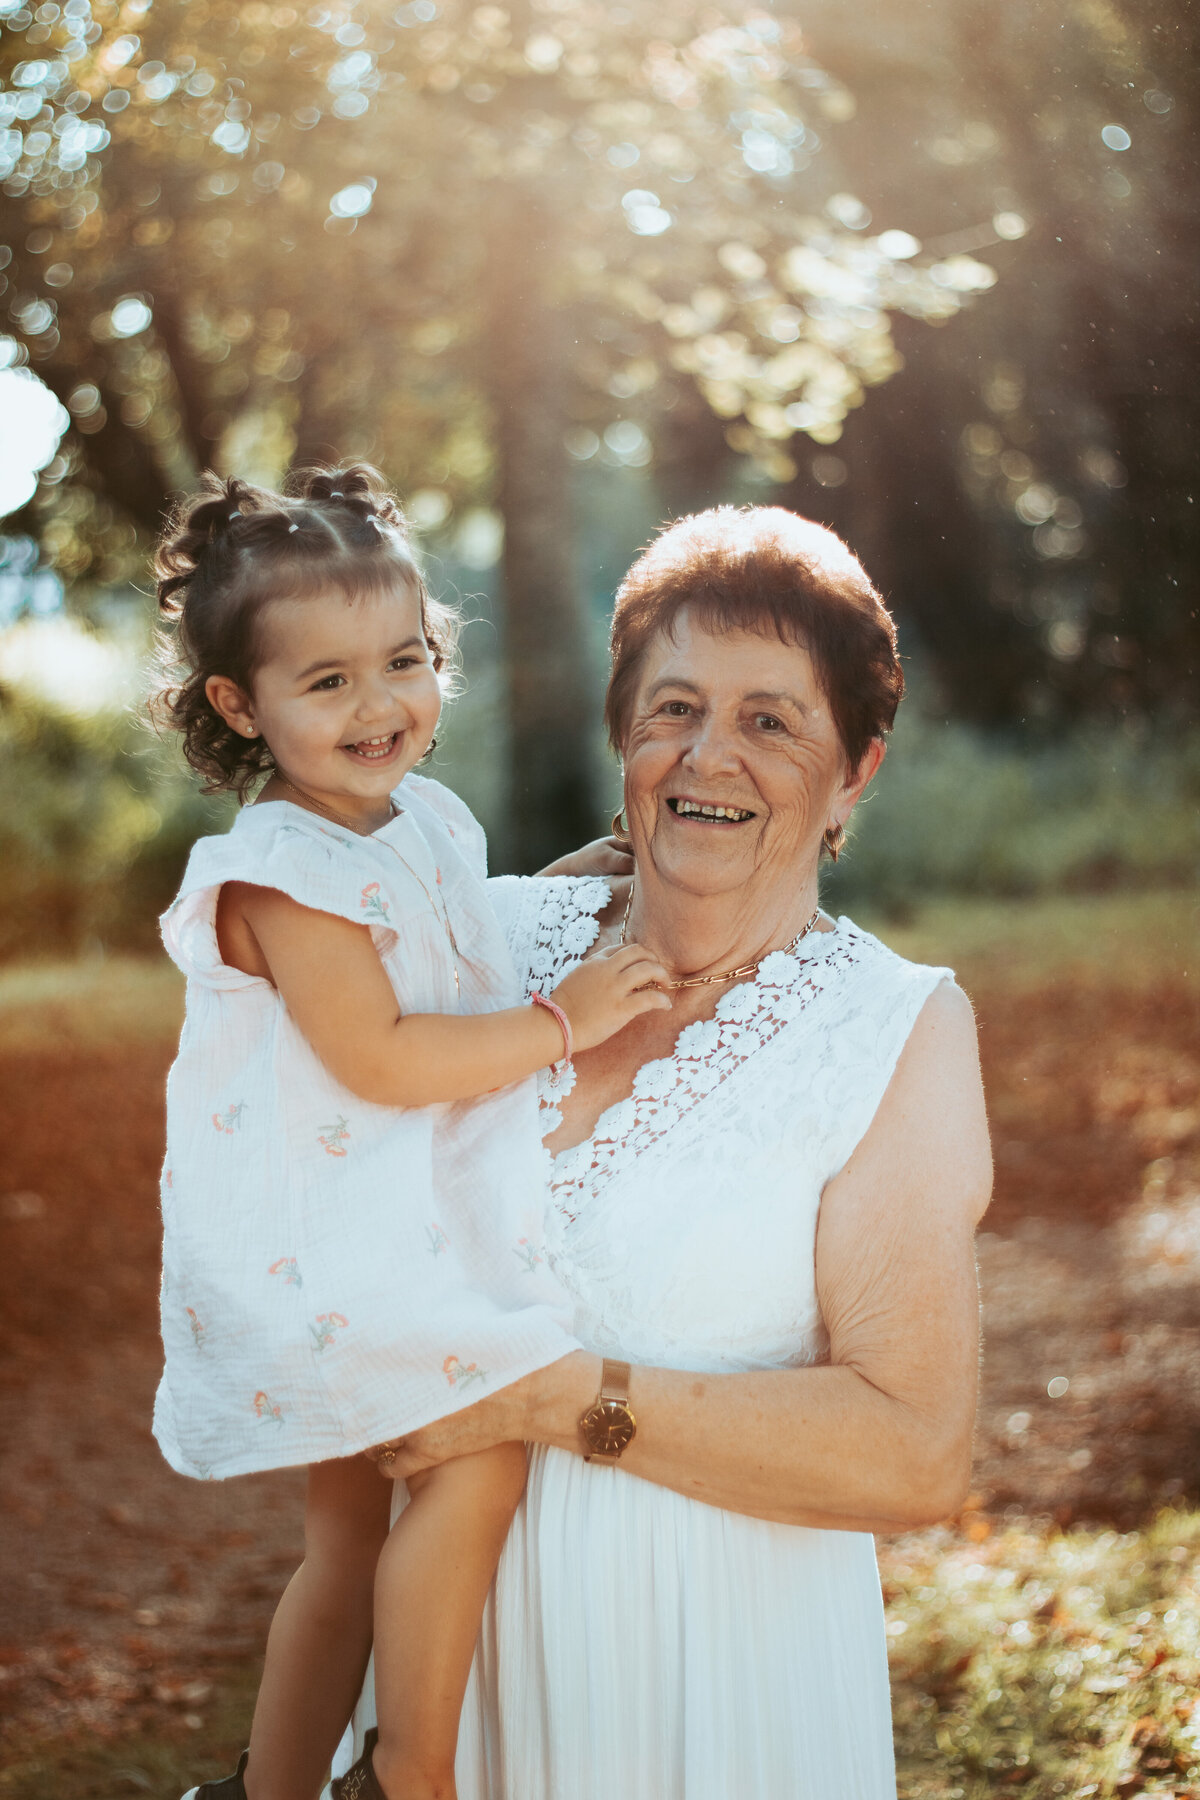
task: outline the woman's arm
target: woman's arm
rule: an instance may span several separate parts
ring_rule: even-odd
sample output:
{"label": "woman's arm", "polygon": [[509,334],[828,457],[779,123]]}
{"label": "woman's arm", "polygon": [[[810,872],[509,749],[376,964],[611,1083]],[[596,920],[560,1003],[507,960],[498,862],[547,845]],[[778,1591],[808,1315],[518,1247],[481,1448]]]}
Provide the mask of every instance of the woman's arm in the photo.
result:
{"label": "woman's arm", "polygon": [[[350,1091],[381,1106],[416,1106],[475,1097],[525,1077],[563,1057],[562,1032],[552,1013],[533,1004],[476,1015],[403,1014],[367,927],[303,906],[278,890],[241,883],[225,883],[218,902],[218,936],[224,961],[273,983],[306,1040],[327,1069]],[[611,954],[600,953],[563,980],[555,991],[556,1002],[568,1014],[579,1049],[601,1041],[641,1012],[671,1004],[665,993],[644,983],[667,982],[666,971],[636,945]]]}
{"label": "woman's arm", "polygon": [[[967,1492],[978,1361],[978,1300],[972,1239],[990,1191],[990,1157],[973,1021],[969,1005],[956,988],[938,989],[922,1010],[877,1115],[848,1165],[824,1192],[817,1246],[817,1287],[831,1342],[829,1365],[742,1375],[717,1376],[635,1367],[630,1394],[638,1434],[621,1461],[627,1471],[723,1509],[788,1523],[844,1529],[897,1530],[931,1522],[956,1509]],[[470,1449],[472,1428],[486,1439],[511,1433],[569,1450],[582,1450],[576,1420],[598,1392],[600,1360],[580,1351],[460,1416],[412,1435],[391,1472]]]}

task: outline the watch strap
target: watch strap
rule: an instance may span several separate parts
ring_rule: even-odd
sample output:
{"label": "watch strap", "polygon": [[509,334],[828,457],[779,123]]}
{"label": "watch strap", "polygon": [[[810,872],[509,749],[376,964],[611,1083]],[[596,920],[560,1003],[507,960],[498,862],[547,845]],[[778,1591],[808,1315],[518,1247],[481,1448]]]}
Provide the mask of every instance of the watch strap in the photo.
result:
{"label": "watch strap", "polygon": [[606,1358],[603,1361],[599,1400],[613,1400],[628,1406],[631,1378],[631,1364]]}

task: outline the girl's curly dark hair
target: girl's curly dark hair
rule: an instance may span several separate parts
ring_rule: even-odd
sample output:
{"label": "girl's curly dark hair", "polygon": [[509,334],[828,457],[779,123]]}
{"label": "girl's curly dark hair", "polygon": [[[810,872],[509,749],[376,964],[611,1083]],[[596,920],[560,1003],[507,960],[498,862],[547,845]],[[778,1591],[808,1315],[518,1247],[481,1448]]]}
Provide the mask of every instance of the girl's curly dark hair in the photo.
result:
{"label": "girl's curly dark hair", "polygon": [[461,620],[448,606],[431,598],[413,554],[403,513],[378,471],[363,462],[340,469],[314,468],[294,472],[282,493],[206,473],[199,495],[182,500],[168,519],[154,561],[160,615],[170,624],[160,637],[161,680],[149,704],[155,722],[181,733],[185,758],[203,776],[205,793],[233,791],[244,801],[248,789],[275,766],[265,740],[239,738],[212,707],[204,689],[210,676],[226,675],[248,694],[261,656],[261,620],[268,602],[340,591],[350,599],[414,585],[420,597],[424,634],[439,674],[454,662]]}

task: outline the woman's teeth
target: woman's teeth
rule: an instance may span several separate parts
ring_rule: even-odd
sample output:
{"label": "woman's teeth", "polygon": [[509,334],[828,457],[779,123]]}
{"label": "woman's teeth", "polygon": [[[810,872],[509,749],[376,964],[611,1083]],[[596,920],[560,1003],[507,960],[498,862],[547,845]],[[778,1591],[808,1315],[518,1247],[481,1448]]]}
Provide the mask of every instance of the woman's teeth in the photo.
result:
{"label": "woman's teeth", "polygon": [[678,817],[744,822],[754,816],[753,812],[731,806],[702,804],[683,799],[673,799],[667,803]]}
{"label": "woman's teeth", "polygon": [[343,747],[368,760],[380,760],[389,755],[395,743],[397,734],[393,733],[387,735],[360,741]]}

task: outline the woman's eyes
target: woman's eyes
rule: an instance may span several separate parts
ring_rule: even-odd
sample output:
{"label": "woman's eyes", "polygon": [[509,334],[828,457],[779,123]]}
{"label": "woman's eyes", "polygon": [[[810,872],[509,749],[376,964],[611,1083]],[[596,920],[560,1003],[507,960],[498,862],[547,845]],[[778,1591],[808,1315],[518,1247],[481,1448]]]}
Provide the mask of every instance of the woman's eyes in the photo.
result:
{"label": "woman's eyes", "polygon": [[[787,726],[778,716],[767,713],[759,713],[752,716],[752,722],[755,728],[769,735],[776,735],[786,732]],[[664,716],[677,719],[691,716],[695,710],[692,704],[682,700],[673,700],[664,703],[661,710]]]}

